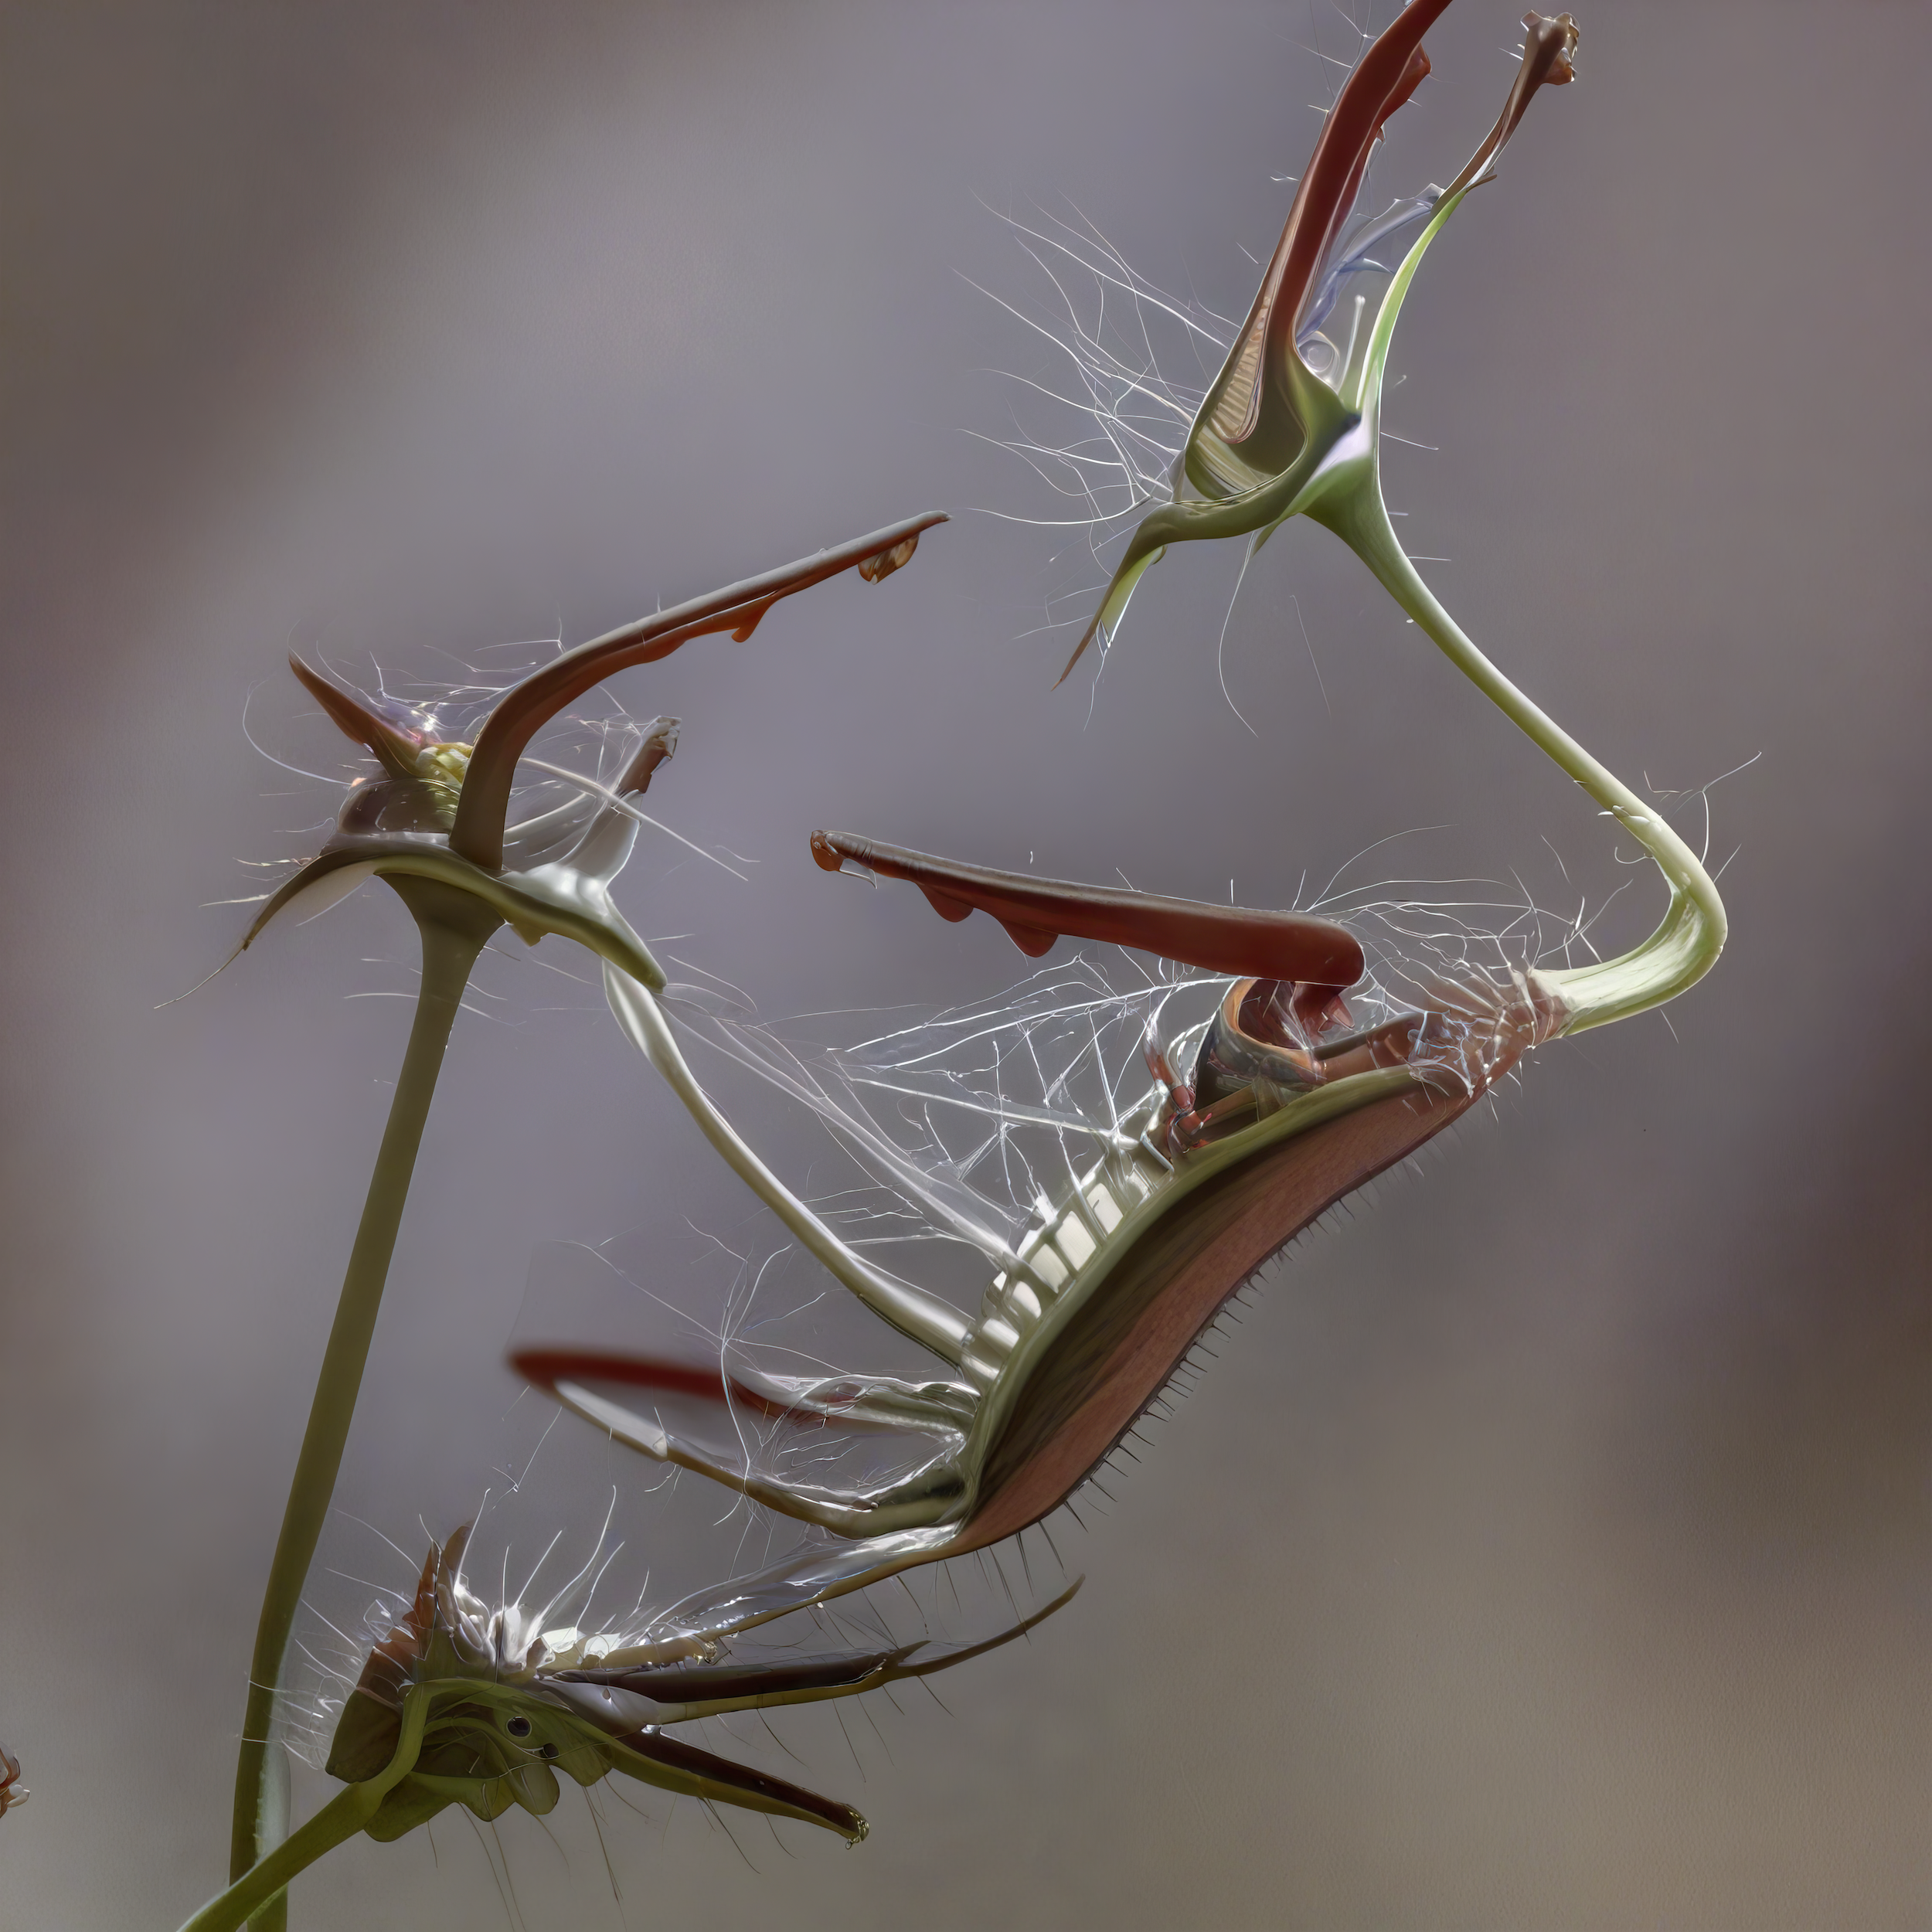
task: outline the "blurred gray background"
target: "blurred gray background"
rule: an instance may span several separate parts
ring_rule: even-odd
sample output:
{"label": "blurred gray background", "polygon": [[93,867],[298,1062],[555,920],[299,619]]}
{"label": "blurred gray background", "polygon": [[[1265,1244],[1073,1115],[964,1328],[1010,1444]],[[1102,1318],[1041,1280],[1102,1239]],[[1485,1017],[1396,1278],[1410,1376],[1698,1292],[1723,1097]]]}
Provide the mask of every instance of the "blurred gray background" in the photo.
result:
{"label": "blurred gray background", "polygon": [[[1412,1183],[1279,1269],[1202,1386],[1086,1532],[1055,1532],[1087,1587],[1066,1613],[924,1697],[780,1730],[818,1787],[859,1804],[869,1843],[733,1822],[737,1845],[690,1804],[344,1850],[294,1895],[300,1925],[731,1927],[1920,1926],[1931,1918],[1922,6],[1644,4],[1582,9],[1581,84],[1539,99],[1506,158],[1437,246],[1396,343],[1389,491],[1451,608],[1614,767],[1693,788],[1757,757],[1711,797],[1732,916],[1719,970],[1674,1011],[1541,1056]],[[371,888],[314,928],[280,930],[190,1000],[259,888],[238,861],[314,846],[315,792],[265,761],[324,750],[280,667],[290,645],[430,679],[507,640],[567,640],[925,507],[1059,514],[1017,461],[1016,397],[1051,352],[970,281],[1022,306],[1051,295],[999,216],[1079,209],[1153,281],[1238,313],[1319,126],[1346,24],[1334,9],[1110,4],[11,5],[0,13],[6,716],[5,1299],[0,1299],[0,1736],[25,1761],[31,1805],[0,1824],[0,1923],[41,1928],[168,1927],[216,1887],[259,1585],[406,1020],[409,928]],[[768,1014],[989,995],[1024,964],[991,925],[825,879],[808,832],[824,824],[991,863],[1284,901],[1375,840],[1410,875],[1519,877],[1546,903],[1629,876],[1572,791],[1408,631],[1325,533],[1291,528],[1244,586],[1215,674],[1236,558],[1172,557],[1148,580],[1097,691],[1039,632],[1047,598],[1094,581],[1068,536],[962,513],[878,590],[850,580],[626,683],[633,708],[687,721],[652,806],[758,862],[752,885],[646,842],[622,896],[641,930],[743,987]],[[729,1229],[734,1187],[621,1043],[592,988],[492,961],[495,1017],[460,1022],[339,1499],[410,1548],[489,1481],[525,1420],[501,1357],[535,1252],[622,1233],[687,1268],[689,1222]],[[1515,11],[1468,0],[1430,38],[1437,75],[1396,125],[1378,192],[1447,179],[1489,125]],[[682,1492],[658,1512],[667,1565],[723,1566],[739,1547]],[[801,1176],[825,1155],[773,1113],[767,1128]],[[1662,896],[1639,876],[1617,905],[1626,940]],[[358,1614],[356,1587],[318,1579],[321,1610]]]}

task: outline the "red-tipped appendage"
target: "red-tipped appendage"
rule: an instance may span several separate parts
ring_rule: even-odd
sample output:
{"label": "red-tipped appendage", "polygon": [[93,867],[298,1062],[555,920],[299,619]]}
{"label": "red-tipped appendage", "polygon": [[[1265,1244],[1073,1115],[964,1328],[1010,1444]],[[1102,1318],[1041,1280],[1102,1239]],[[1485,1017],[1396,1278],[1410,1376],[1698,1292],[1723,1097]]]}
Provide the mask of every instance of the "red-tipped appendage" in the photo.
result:
{"label": "red-tipped appendage", "polygon": [[696,638],[723,632],[747,640],[773,603],[855,567],[876,582],[908,561],[921,532],[948,519],[942,513],[927,513],[657,614],[564,652],[512,688],[495,706],[477,740],[468,765],[450,840],[451,850],[489,870],[501,868],[505,819],[517,763],[538,731],[567,705],[618,671],[662,658]]}
{"label": "red-tipped appendage", "polygon": [[1418,45],[1413,51],[1393,91],[1385,99],[1375,117],[1372,130],[1355,153],[1352,166],[1328,214],[1327,226],[1315,259],[1311,274],[1291,311],[1284,311],[1284,321],[1297,324],[1323,264],[1329,260],[1335,247],[1354,209],[1374,148],[1383,136],[1387,121],[1403,106],[1433,70],[1426,51]]}
{"label": "red-tipped appendage", "polygon": [[694,1396],[726,1404],[736,1403],[775,1420],[793,1412],[723,1371],[716,1363],[705,1365],[668,1359],[593,1350],[532,1348],[513,1351],[508,1359],[509,1366],[529,1386],[557,1400],[560,1383],[605,1383],[667,1394]]}
{"label": "red-tipped appendage", "polygon": [[291,654],[288,662],[292,672],[345,736],[369,750],[393,778],[409,779],[420,776],[417,756],[427,741],[421,733],[383,715],[359,696],[345,689]]}
{"label": "red-tipped appendage", "polygon": [[[1430,69],[1420,44],[1424,34],[1446,9],[1451,0],[1413,0],[1366,50],[1338,94],[1295,194],[1282,234],[1239,339],[1246,342],[1258,328],[1265,331],[1268,362],[1293,350],[1295,325],[1332,244],[1350,212],[1371,152],[1386,120],[1409,98]],[[1243,441],[1257,422],[1265,368],[1257,368],[1242,422],[1218,426],[1229,443]]]}
{"label": "red-tipped appendage", "polygon": [[866,1820],[855,1809],[777,1777],[722,1757],[662,1733],[654,1726],[617,1737],[616,1742],[636,1755],[662,1765],[690,1784],[717,1787],[716,1795],[749,1808],[808,1815],[851,1841],[862,1839],[869,1834]]}
{"label": "red-tipped appendage", "polygon": [[1575,24],[1568,13],[1546,18],[1532,12],[1524,16],[1525,42],[1523,56],[1503,111],[1486,138],[1444,195],[1453,195],[1475,184],[1513,134],[1534,95],[1544,86],[1566,84],[1576,79],[1573,58],[1580,38]]}
{"label": "red-tipped appendage", "polygon": [[1304,913],[1250,910],[1019,875],[972,866],[842,833],[819,832],[812,834],[812,855],[823,869],[836,872],[848,861],[876,874],[917,884],[942,917],[957,922],[976,909],[992,914],[1029,957],[1039,957],[1063,936],[1125,947],[1209,971],[1247,977],[1315,982],[1326,987],[1346,987],[1361,978],[1366,964],[1360,944],[1345,927]]}

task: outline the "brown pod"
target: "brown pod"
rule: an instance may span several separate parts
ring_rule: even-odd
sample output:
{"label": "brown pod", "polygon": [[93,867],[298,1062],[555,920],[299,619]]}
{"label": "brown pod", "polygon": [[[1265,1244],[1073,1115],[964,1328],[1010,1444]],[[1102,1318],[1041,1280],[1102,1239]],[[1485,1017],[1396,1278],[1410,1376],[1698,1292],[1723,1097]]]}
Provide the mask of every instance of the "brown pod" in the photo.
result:
{"label": "brown pod", "polygon": [[1471,1105],[1478,1095],[1417,1086],[1322,1125],[1245,1162],[1188,1196],[1117,1267],[1104,1289],[1035,1370],[986,1462],[975,1511],[943,1553],[952,1556],[992,1545],[1040,1520],[1072,1497],[1164,1389],[1229,1299],[1290,1241],[1329,1209],[1433,1138]]}

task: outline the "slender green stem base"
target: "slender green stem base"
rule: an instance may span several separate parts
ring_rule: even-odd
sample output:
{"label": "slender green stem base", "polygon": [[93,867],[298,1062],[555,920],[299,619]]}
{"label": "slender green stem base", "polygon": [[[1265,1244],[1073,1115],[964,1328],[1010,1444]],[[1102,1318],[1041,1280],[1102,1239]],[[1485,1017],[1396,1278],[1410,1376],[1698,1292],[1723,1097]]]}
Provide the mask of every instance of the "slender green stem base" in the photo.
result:
{"label": "slender green stem base", "polygon": [[[474,897],[442,884],[410,878],[391,881],[415,918],[422,937],[423,968],[417,1008],[315,1390],[260,1610],[238,1759],[231,1843],[230,1879],[243,1879],[270,1849],[270,1817],[281,1807],[264,1789],[274,1697],[301,1591],[326,1519],[356,1402],[420,1144],[453,1022],[475,958],[501,920]],[[255,1923],[266,1932],[285,1923],[285,1906],[277,1902]],[[302,1832],[337,1812],[338,1798]]]}
{"label": "slender green stem base", "polygon": [[257,1926],[265,1923],[264,1909],[279,1906],[285,1915],[287,1883],[328,1851],[362,1832],[380,1801],[358,1785],[346,1788],[185,1923],[182,1932],[233,1932],[253,1917]]}
{"label": "slender green stem base", "polygon": [[1563,1005],[1559,1032],[1572,1033],[1658,1007],[1692,985],[1715,964],[1726,940],[1728,922],[1717,890],[1699,859],[1656,812],[1522,693],[1485,657],[1434,597],[1396,539],[1379,486],[1379,414],[1386,365],[1396,321],[1423,254],[1468,192],[1509,129],[1499,122],[1500,133],[1447,192],[1393,276],[1371,332],[1359,371],[1342,385],[1344,395],[1362,414],[1352,447],[1345,439],[1298,507],[1348,543],[1417,625],[1457,668],[1651,855],[1670,889],[1665,917],[1649,937],[1624,956],[1574,968],[1536,971],[1532,977]]}
{"label": "slender green stem base", "polygon": [[1309,509],[1308,515],[1329,527],[1355,550],[1401,607],[1451,662],[1650,854],[1669,887],[1670,900],[1663,919],[1648,938],[1626,955],[1576,968],[1540,971],[1536,977],[1560,995],[1566,1012],[1559,1031],[1570,1034],[1660,1006],[1691,986],[1713,965],[1727,937],[1727,919],[1716,886],[1696,855],[1662,818],[1508,680],[1457,625],[1421,578],[1392,531],[1372,461],[1360,459],[1359,472]]}
{"label": "slender green stem base", "polygon": [[186,1922],[181,1932],[234,1932],[251,1917],[259,1925],[269,1911],[285,1911],[286,1888],[291,1879],[327,1852],[363,1830],[379,1808],[385,1795],[413,1769],[420,1750],[428,1706],[427,1694],[419,1690],[406,1699],[397,1750],[389,1765],[373,1779],[346,1787],[301,1827],[270,1851]]}

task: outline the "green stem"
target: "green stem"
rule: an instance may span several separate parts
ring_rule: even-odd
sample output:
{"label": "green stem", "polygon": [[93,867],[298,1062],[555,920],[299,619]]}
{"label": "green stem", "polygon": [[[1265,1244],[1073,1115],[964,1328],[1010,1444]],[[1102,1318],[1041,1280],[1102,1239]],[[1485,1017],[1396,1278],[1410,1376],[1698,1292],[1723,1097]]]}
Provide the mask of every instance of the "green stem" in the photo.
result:
{"label": "green stem", "polygon": [[[424,1126],[451,1028],[476,957],[501,920],[472,896],[435,882],[401,878],[391,881],[420,927],[423,962],[417,1007],[315,1393],[260,1610],[237,1766],[231,1843],[230,1880],[241,1879],[270,1850],[262,1813],[274,1699],[297,1608],[332,1500]],[[285,1903],[276,1903],[256,1923],[264,1932],[285,1923]],[[318,1817],[335,1814],[338,1799]]]}
{"label": "green stem", "polygon": [[[307,1822],[186,1922],[182,1932],[233,1932],[271,1904],[286,1909],[285,1887],[292,1878],[326,1852],[363,1830],[379,1803],[379,1797],[370,1797],[362,1785],[346,1787]],[[255,1924],[264,1923],[262,1916],[255,1917]]]}
{"label": "green stem", "polygon": [[1696,856],[1664,820],[1506,679],[1482,654],[1440,605],[1403,551],[1388,519],[1373,457],[1359,459],[1360,474],[1342,481],[1308,512],[1347,542],[1408,614],[1461,672],[1650,853],[1670,888],[1670,902],[1662,920],[1647,940],[1619,957],[1571,969],[1541,971],[1537,978],[1560,992],[1568,1013],[1559,1031],[1571,1034],[1659,1006],[1693,985],[1716,962],[1727,937],[1727,918],[1715,886]]}
{"label": "green stem", "polygon": [[181,1932],[234,1932],[251,1918],[259,1926],[267,1911],[286,1909],[286,1887],[293,1878],[328,1852],[364,1829],[389,1791],[413,1768],[420,1750],[428,1706],[427,1696],[419,1689],[405,1701],[398,1749],[389,1765],[373,1779],[346,1787],[301,1828],[243,1873],[224,1891],[186,1921]]}
{"label": "green stem", "polygon": [[1577,968],[1538,972],[1537,979],[1561,997],[1566,1015],[1558,1030],[1568,1034],[1634,1015],[1662,1004],[1693,985],[1714,964],[1725,942],[1728,923],[1714,883],[1686,845],[1656,813],[1503,676],[1458,626],[1423,582],[1393,531],[1379,483],[1379,413],[1386,361],[1397,319],[1424,253],[1471,189],[1469,170],[1446,194],[1391,280],[1370,335],[1359,376],[1343,388],[1362,417],[1359,441],[1311,485],[1311,499],[1299,507],[1346,541],[1412,619],[1460,671],[1650,853],[1670,887],[1670,901],[1664,918],[1648,940],[1620,957]]}

